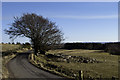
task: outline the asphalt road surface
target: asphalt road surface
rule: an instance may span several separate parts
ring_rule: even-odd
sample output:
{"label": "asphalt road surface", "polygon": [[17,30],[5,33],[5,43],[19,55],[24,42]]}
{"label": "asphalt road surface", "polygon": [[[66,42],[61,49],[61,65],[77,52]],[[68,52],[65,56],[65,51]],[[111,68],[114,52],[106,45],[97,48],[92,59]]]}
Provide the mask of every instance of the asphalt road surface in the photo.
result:
{"label": "asphalt road surface", "polygon": [[30,63],[29,62],[27,58],[28,58],[28,54],[24,53],[19,53],[16,57],[8,62],[7,67],[8,65],[8,69],[10,73],[10,74],[12,77],[13,78],[30,79],[29,80],[31,79],[36,80],[34,79],[43,80],[67,80],[69,79],[64,79],[61,77],[57,75],[47,72],[36,67]]}

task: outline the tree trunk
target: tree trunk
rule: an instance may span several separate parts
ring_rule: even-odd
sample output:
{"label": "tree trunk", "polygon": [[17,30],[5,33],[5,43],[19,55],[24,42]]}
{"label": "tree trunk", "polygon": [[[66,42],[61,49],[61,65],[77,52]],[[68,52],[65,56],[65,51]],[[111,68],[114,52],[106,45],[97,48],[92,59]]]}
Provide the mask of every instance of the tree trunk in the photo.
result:
{"label": "tree trunk", "polygon": [[41,50],[40,49],[40,54],[44,54],[45,56],[45,51]]}
{"label": "tree trunk", "polygon": [[34,54],[37,55],[38,51],[38,50],[35,46],[34,50]]}
{"label": "tree trunk", "polygon": [[34,53],[36,56],[38,52],[38,45],[34,39],[32,41],[33,45]]}

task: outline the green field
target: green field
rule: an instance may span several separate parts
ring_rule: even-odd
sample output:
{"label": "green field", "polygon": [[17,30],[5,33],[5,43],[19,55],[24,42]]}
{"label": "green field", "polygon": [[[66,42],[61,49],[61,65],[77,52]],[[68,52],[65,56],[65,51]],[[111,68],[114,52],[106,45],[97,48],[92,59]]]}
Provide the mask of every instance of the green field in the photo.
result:
{"label": "green field", "polygon": [[[58,66],[62,66],[60,67],[64,69],[62,70],[69,70],[69,74],[70,73],[78,75],[78,71],[81,70],[83,71],[84,75],[85,78],[89,77],[87,76],[94,78],[111,78],[113,77],[118,78],[118,56],[116,55],[110,55],[110,54],[105,52],[101,50],[84,50],[80,49],[68,50],[61,49],[57,50],[51,50],[46,53],[48,54],[52,54],[56,55],[60,54],[70,56],[82,56],[82,57],[95,59],[96,60],[101,62],[99,63],[87,63],[73,62],[69,62],[69,63],[66,61],[58,61],[54,59],[45,57],[46,56],[40,55],[36,58],[37,62],[38,65],[40,61],[40,63],[42,63],[46,64],[50,64]],[[64,71],[63,72],[64,74]]]}

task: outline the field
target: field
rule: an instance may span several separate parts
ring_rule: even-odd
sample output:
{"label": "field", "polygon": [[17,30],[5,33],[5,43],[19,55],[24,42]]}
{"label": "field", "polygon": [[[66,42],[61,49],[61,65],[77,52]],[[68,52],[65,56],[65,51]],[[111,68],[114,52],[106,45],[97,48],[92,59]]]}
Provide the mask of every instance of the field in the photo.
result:
{"label": "field", "polygon": [[[62,74],[63,73],[67,74],[66,75],[74,77],[74,76],[78,76],[78,72],[81,70],[83,71],[85,79],[86,78],[90,77],[93,78],[111,78],[113,77],[118,78],[118,56],[116,55],[110,55],[110,54],[105,52],[101,50],[86,50],[78,49],[68,50],[61,49],[57,50],[51,50],[46,53],[46,55],[50,55],[48,57],[42,56],[44,55],[38,55],[40,56],[36,57],[37,64],[41,63],[45,64],[43,65],[49,69],[52,69],[49,67],[54,67],[54,70],[57,70],[60,72],[62,71],[59,71],[59,67],[63,68]],[[88,59],[88,60],[88,62],[84,62],[87,61],[87,60],[85,60],[82,62],[76,60],[79,60],[79,57],[83,59]],[[57,58],[54,57],[53,56],[53,55],[58,57],[59,56],[61,55],[61,57]],[[66,71],[70,73],[67,73],[63,70],[68,70]],[[57,65],[58,69],[55,68]],[[51,55],[52,57],[54,58],[50,58]],[[77,59],[74,59],[75,58]],[[73,74],[75,75],[72,75]]]}
{"label": "field", "polygon": [[4,52],[10,50],[14,50],[19,48],[20,46],[21,45],[9,44],[2,44],[2,52]]}
{"label": "field", "polygon": [[[60,49],[56,50],[49,50],[45,55],[39,54],[41,55],[35,56],[34,64],[40,67],[40,63],[46,69],[50,71],[50,70],[54,72],[64,76],[71,77],[73,78],[78,76],[78,72],[81,70],[82,70],[85,78],[89,78],[87,77],[94,78],[111,78],[113,77],[118,78],[118,56],[116,55],[112,55],[108,53],[101,50],[91,50],[75,49],[71,50]],[[2,61],[3,65],[2,63],[3,72],[1,72],[3,76],[3,77],[7,78],[9,74],[6,68],[6,64],[9,60],[15,56],[16,55],[12,55],[8,56],[4,56]],[[3,44],[2,47],[2,52],[5,52],[18,49],[20,48],[20,45],[7,44]]]}

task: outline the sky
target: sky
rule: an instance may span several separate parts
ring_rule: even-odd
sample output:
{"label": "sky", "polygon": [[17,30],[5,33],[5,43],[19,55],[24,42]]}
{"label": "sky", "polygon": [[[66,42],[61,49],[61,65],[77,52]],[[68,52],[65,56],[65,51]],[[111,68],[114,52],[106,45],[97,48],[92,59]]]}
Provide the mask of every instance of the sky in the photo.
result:
{"label": "sky", "polygon": [[119,0],[0,0],[3,2],[119,2]]}
{"label": "sky", "polygon": [[[24,13],[35,13],[41,16],[49,18],[52,22],[56,22],[56,23],[62,31],[64,34],[65,41],[63,42],[114,42],[118,41],[118,3],[116,2],[3,2],[2,5],[2,42],[6,43],[8,42],[12,42],[12,40],[9,39],[9,35],[7,35],[4,33],[4,29],[9,29],[9,27],[12,27],[9,24],[13,23],[14,19],[13,17],[16,16],[20,16]],[[23,37],[17,38],[13,41],[15,42],[22,42],[20,43],[29,42],[30,40],[30,39]]]}

